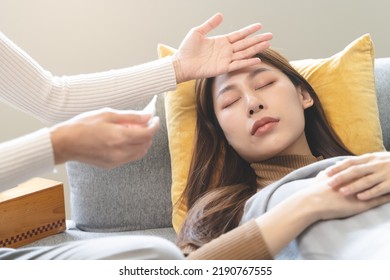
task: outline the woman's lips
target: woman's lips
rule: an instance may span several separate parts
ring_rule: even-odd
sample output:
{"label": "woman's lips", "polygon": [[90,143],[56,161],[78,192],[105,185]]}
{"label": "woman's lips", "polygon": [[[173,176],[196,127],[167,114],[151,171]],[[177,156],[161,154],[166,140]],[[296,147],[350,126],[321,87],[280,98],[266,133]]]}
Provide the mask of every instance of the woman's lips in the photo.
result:
{"label": "woman's lips", "polygon": [[252,127],[251,131],[251,135],[255,136],[259,136],[269,131],[275,127],[279,121],[280,120],[270,117],[264,117],[259,120],[255,121]]}

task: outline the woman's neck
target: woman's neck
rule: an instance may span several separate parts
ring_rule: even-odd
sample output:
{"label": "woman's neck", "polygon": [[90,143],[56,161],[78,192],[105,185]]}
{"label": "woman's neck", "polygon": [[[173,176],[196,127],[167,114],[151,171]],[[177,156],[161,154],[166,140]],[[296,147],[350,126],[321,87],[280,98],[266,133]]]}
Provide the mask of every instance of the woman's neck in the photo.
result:
{"label": "woman's neck", "polygon": [[285,155],[281,156],[277,156],[270,159],[264,161],[251,164],[252,169],[256,172],[258,188],[261,189],[274,182],[280,179],[293,171],[297,169],[308,165],[323,159],[323,157],[316,157],[312,155]]}

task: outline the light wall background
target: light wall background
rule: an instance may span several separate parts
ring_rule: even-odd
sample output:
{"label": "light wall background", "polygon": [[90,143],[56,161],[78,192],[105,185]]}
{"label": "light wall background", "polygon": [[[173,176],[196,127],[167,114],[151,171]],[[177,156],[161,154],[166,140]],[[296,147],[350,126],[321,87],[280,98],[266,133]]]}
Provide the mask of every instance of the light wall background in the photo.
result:
{"label": "light wall background", "polygon": [[[217,12],[222,12],[225,18],[223,23],[212,35],[230,32],[255,22],[261,22],[264,27],[263,31],[273,33],[272,46],[280,51],[290,59],[317,58],[328,56],[343,49],[349,42],[366,33],[370,33],[375,45],[375,57],[390,57],[390,0],[329,0],[325,1],[311,0],[227,0],[223,1],[201,0],[192,1],[186,0],[53,0],[0,0],[0,30],[23,49],[47,70],[58,76],[102,71],[130,66],[157,59],[156,47],[159,42],[177,47],[191,27],[198,25]],[[34,131],[42,127],[41,123],[27,115],[0,102],[0,142],[12,139]],[[42,174],[42,176],[64,182],[66,189],[66,199],[68,204],[68,185],[64,166],[59,166],[56,174]]]}

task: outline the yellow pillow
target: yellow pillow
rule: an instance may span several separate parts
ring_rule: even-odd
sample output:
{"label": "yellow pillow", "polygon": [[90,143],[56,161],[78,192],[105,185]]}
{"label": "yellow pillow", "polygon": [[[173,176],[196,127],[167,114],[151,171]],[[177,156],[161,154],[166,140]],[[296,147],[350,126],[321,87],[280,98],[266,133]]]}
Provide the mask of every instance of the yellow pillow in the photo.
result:
{"label": "yellow pillow", "polygon": [[[357,154],[384,150],[382,135],[377,104],[374,74],[374,50],[370,35],[366,34],[351,43],[342,51],[328,58],[318,59],[309,59],[290,62],[294,67],[306,78],[316,91],[324,107],[326,115],[335,131],[350,150]],[[173,212],[172,219],[174,230],[179,231],[187,211],[185,205],[177,203],[185,187],[192,154],[196,119],[195,104],[195,81],[190,81],[178,85],[177,90],[166,93],[165,104],[172,172],[172,192]],[[175,50],[169,47],[159,44],[159,58],[174,54]]]}
{"label": "yellow pillow", "polygon": [[374,48],[369,34],[366,34],[352,42],[342,51],[328,58],[318,59],[309,59],[291,62],[295,69],[308,80],[318,95],[323,106],[327,117],[331,125],[346,146],[353,152],[358,155],[370,152],[386,150],[384,149],[382,135],[377,104],[374,71]]}
{"label": "yellow pillow", "polygon": [[[192,80],[179,84],[175,91],[167,92],[165,96],[165,104],[167,128],[171,161],[172,175],[172,183],[171,192],[173,207],[172,221],[175,231],[178,232],[183,221],[186,215],[187,210],[185,205],[178,203],[186,184],[191,161],[194,139],[196,116],[196,112],[195,87],[196,81]],[[159,57],[165,57],[173,54],[176,50],[164,45],[159,44],[158,49]]]}

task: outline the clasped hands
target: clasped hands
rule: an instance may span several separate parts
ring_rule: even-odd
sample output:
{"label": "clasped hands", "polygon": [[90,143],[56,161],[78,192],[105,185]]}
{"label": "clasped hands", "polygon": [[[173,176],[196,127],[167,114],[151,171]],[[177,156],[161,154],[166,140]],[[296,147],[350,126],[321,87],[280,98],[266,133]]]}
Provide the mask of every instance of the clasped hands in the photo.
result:
{"label": "clasped hands", "polygon": [[325,174],[330,177],[328,184],[334,189],[347,196],[354,195],[360,200],[368,200],[389,194],[390,192],[390,152],[377,152],[375,153],[371,153],[346,159],[325,170]]}
{"label": "clasped hands", "polygon": [[313,221],[348,217],[390,202],[390,152],[378,152],[346,158],[320,172],[313,180],[313,187],[307,188],[300,192],[305,197],[309,198],[305,204],[311,209],[313,217]]}

